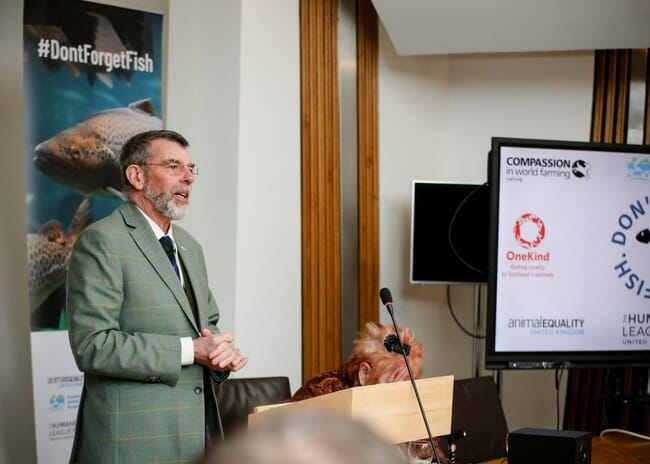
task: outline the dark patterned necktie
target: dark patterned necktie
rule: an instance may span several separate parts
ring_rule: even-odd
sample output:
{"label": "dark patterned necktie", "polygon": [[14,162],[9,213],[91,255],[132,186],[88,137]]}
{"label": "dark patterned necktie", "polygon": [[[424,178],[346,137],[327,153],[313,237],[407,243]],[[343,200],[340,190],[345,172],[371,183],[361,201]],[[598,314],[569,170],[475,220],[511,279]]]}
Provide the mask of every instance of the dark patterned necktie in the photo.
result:
{"label": "dark patterned necktie", "polygon": [[172,240],[169,236],[162,236],[159,240],[168,257],[169,261],[180,280],[180,274],[176,258],[174,247]]}

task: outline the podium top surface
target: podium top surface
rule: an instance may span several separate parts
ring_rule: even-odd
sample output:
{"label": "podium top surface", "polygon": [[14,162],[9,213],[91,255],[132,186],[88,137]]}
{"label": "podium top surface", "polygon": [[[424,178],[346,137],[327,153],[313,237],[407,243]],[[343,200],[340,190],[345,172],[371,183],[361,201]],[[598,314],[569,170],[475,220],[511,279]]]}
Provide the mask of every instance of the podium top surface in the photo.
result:
{"label": "podium top surface", "polygon": [[[258,408],[249,417],[249,425],[253,425],[264,416],[282,410],[306,410],[317,409],[346,415],[354,419],[364,422],[390,442],[399,443],[427,438],[427,433],[415,393],[410,381],[397,382],[355,387],[297,402]],[[437,436],[450,434],[453,393],[453,375],[415,380],[432,435]]]}

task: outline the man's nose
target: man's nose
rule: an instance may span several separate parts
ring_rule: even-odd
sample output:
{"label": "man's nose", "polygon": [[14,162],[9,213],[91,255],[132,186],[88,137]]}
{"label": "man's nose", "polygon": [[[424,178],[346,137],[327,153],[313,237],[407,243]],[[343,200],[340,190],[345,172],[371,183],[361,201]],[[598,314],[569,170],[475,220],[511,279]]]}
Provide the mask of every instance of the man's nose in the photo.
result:
{"label": "man's nose", "polygon": [[186,183],[191,184],[195,181],[196,177],[196,176],[188,166],[184,166],[183,169],[183,176],[181,180]]}

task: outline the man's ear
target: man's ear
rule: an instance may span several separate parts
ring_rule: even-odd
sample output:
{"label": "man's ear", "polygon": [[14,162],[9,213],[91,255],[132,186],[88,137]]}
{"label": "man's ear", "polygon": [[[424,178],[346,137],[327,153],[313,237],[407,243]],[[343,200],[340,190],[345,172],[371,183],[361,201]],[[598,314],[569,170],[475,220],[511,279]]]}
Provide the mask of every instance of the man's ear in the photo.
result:
{"label": "man's ear", "polygon": [[132,164],[126,167],[125,174],[126,178],[136,191],[143,190],[145,183],[145,177],[143,168],[138,165]]}
{"label": "man's ear", "polygon": [[371,368],[370,364],[364,361],[360,363],[358,374],[358,378],[360,386],[361,385],[366,385],[367,380],[369,376]]}

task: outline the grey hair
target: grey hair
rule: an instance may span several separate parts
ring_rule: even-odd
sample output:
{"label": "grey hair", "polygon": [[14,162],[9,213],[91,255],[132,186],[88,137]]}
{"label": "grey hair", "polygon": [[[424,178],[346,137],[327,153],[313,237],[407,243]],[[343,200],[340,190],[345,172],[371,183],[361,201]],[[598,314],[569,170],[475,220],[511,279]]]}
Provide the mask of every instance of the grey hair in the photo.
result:
{"label": "grey hair", "polygon": [[126,169],[129,165],[146,163],[152,155],[149,150],[151,142],[158,139],[164,139],[176,142],[185,148],[189,146],[189,142],[180,134],[174,131],[168,130],[152,130],[139,133],[133,136],[125,142],[120,153],[120,166],[123,184],[123,193],[132,190],[132,186],[126,177]]}

